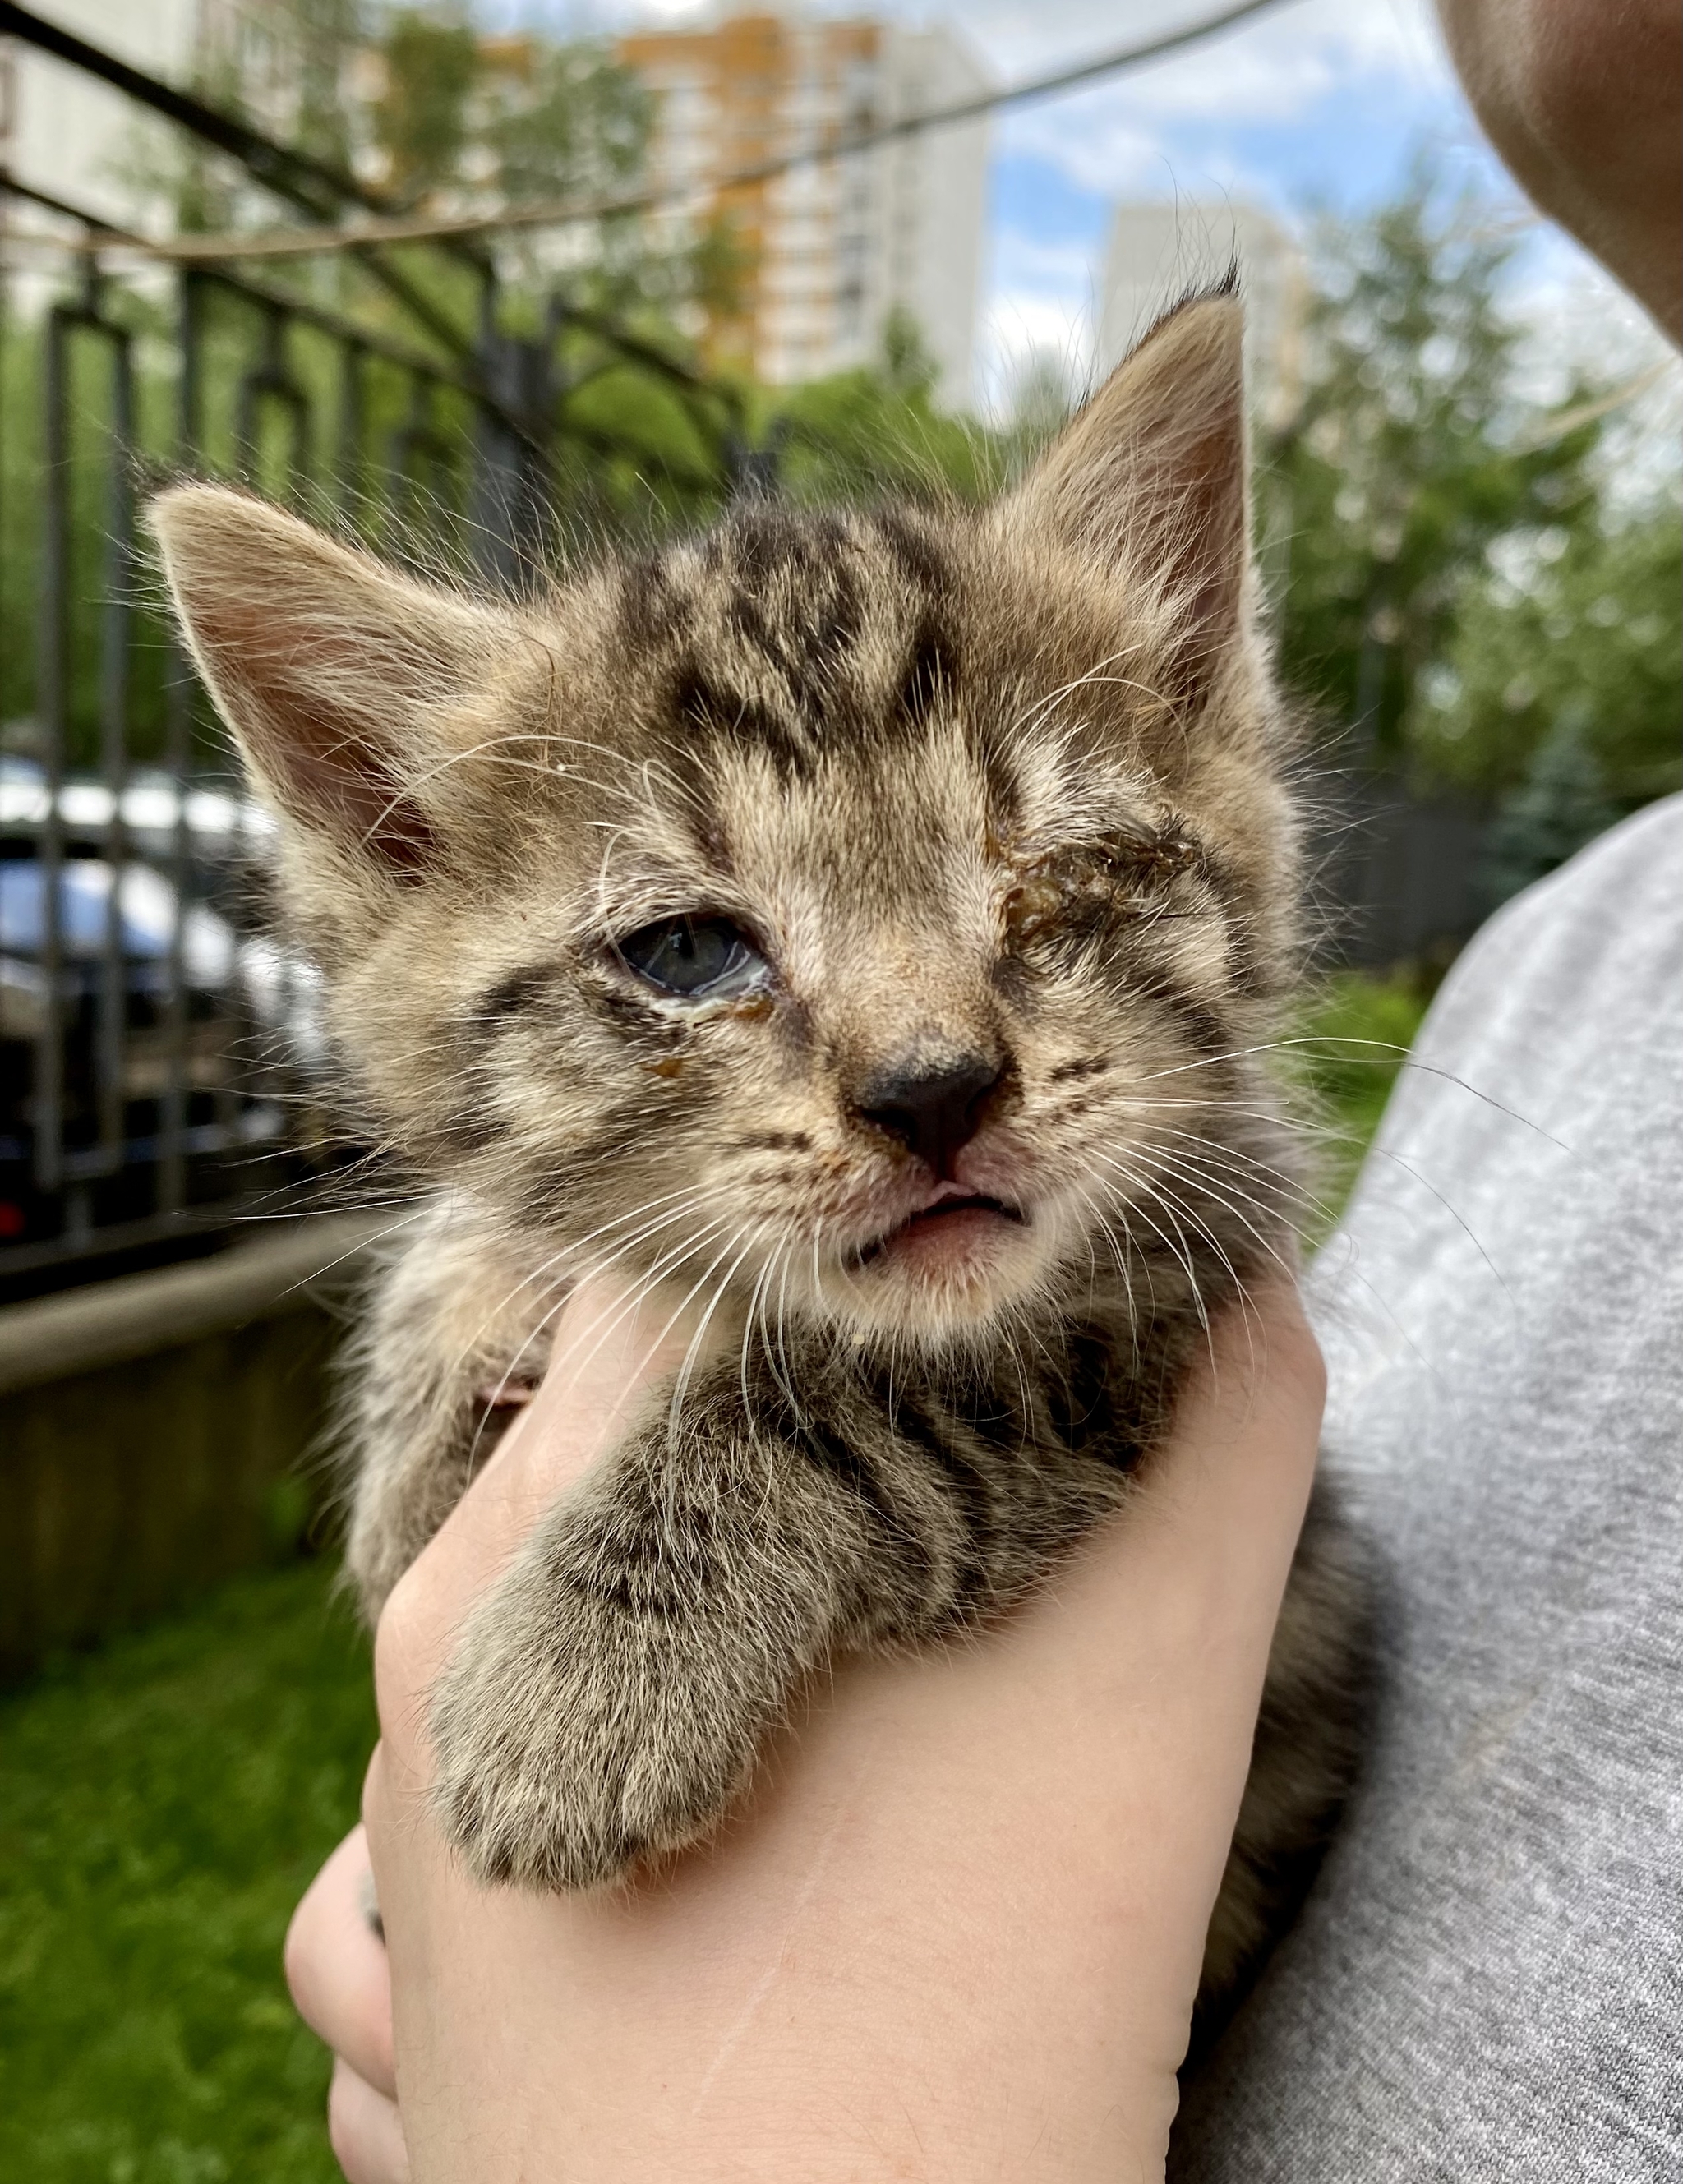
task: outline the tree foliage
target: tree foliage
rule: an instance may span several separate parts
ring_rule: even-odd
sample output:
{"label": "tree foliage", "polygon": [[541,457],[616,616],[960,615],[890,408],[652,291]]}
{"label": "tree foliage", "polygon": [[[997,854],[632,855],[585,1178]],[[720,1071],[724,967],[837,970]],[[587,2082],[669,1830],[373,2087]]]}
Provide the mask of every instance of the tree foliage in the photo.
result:
{"label": "tree foliage", "polygon": [[1324,224],[1318,234],[1301,400],[1293,419],[1262,452],[1261,524],[1287,678],[1313,701],[1346,761],[1361,753],[1426,795],[1448,794],[1491,815],[1485,889],[1496,901],[1553,867],[1614,819],[1683,783],[1683,513],[1674,489],[1630,511],[1613,492],[1594,390],[1576,385],[1551,410],[1524,399],[1518,366],[1522,331],[1502,305],[1513,245],[1477,199],[1451,198],[1423,166],[1398,199],[1357,226]]}
{"label": "tree foliage", "polygon": [[1261,498],[1280,613],[1281,658],[1289,679],[1317,699],[1337,723],[1360,725],[1380,760],[1399,761],[1410,753],[1423,675],[1446,654],[1491,548],[1524,532],[1595,523],[1598,500],[1591,462],[1598,428],[1591,422],[1527,445],[1525,429],[1536,420],[1513,393],[1519,329],[1501,313],[1498,292],[1512,243],[1491,236],[1474,201],[1446,198],[1429,169],[1419,168],[1399,199],[1355,226],[1323,222],[1316,240],[1316,281],[1306,330],[1303,398],[1291,422],[1264,448]]}
{"label": "tree foliage", "polygon": [[371,109],[373,137],[386,161],[386,184],[400,200],[410,203],[458,173],[470,142],[470,105],[479,70],[479,41],[467,21],[441,19],[434,11],[406,7],[391,16],[380,42],[383,81]]}
{"label": "tree foliage", "polygon": [[635,177],[644,162],[652,120],[651,99],[637,79],[598,41],[553,43],[535,35],[487,42],[467,16],[408,6],[387,18],[376,43],[383,86],[371,108],[372,136],[393,190],[408,201],[440,189],[469,189],[510,203],[603,191]]}
{"label": "tree foliage", "polygon": [[762,398],[764,437],[777,449],[779,482],[796,499],[868,499],[892,493],[927,499],[978,499],[996,482],[1001,470],[999,436],[974,421],[942,410],[933,399],[938,373],[911,315],[897,309],[886,321],[881,356],[873,365],[828,376]]}
{"label": "tree foliage", "polygon": [[1568,748],[1577,750],[1605,802],[1624,811],[1678,787],[1683,771],[1683,642],[1680,642],[1680,602],[1683,600],[1683,514],[1672,499],[1626,520],[1553,526],[1518,543],[1523,549],[1469,583],[1441,670],[1430,677],[1413,728],[1417,750],[1435,774],[1488,800],[1510,797],[1534,779],[1545,755],[1557,776]]}

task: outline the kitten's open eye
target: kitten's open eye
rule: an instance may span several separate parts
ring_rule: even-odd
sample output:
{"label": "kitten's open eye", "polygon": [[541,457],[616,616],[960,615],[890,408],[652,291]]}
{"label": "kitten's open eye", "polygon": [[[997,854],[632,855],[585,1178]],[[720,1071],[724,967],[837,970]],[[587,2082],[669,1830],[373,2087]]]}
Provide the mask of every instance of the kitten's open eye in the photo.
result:
{"label": "kitten's open eye", "polygon": [[670,994],[698,1000],[723,999],[748,990],[760,982],[767,969],[764,958],[737,926],[726,918],[677,916],[649,924],[617,942],[617,952],[627,967],[647,983]]}

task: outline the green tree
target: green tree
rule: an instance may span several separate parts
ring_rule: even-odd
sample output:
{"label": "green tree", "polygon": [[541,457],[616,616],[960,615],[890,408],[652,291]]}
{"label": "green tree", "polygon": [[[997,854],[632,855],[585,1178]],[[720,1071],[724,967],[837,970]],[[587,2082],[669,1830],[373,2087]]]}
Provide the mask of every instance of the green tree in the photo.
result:
{"label": "green tree", "polygon": [[1583,717],[1571,710],[1563,712],[1541,744],[1532,753],[1522,782],[1502,800],[1486,842],[1484,878],[1490,900],[1498,904],[1557,867],[1619,817],[1620,813],[1608,796],[1597,759],[1585,743]]}
{"label": "green tree", "polygon": [[386,157],[387,186],[400,200],[410,201],[457,176],[470,139],[470,104],[479,74],[479,45],[476,31],[466,20],[445,17],[437,11],[406,7],[390,16],[381,42],[384,84],[372,107],[374,142]]}
{"label": "green tree", "polygon": [[1589,422],[1539,445],[1534,413],[1513,393],[1518,328],[1501,313],[1498,291],[1513,244],[1492,236],[1485,208],[1469,197],[1450,198],[1424,165],[1396,201],[1353,227],[1324,222],[1317,239],[1316,290],[1307,330],[1305,386],[1296,416],[1262,450],[1262,517],[1278,599],[1282,661],[1291,683],[1318,700],[1336,723],[1360,725],[1382,762],[1402,762],[1409,751],[1422,677],[1451,647],[1468,593],[1495,543],[1522,532],[1595,521],[1597,493],[1591,461],[1599,426]]}
{"label": "green tree", "polygon": [[[358,131],[346,86],[351,62],[367,36],[363,0],[266,0],[260,17],[218,17],[224,35],[208,37],[201,47],[192,88],[201,99],[330,165],[348,169]],[[187,132],[149,117],[137,117],[131,125],[127,151],[117,164],[122,178],[164,198],[180,232],[213,231],[237,226],[242,213],[258,207],[272,218],[274,207],[265,193],[254,191],[242,167]]]}
{"label": "green tree", "polygon": [[1530,783],[1538,766],[1558,789],[1568,758],[1615,814],[1677,788],[1683,780],[1683,644],[1680,643],[1680,600],[1683,600],[1683,507],[1670,495],[1626,521],[1552,526],[1507,543],[1512,550],[1469,580],[1441,666],[1428,677],[1414,727],[1415,747],[1433,773],[1486,800],[1508,798]]}
{"label": "green tree", "polygon": [[342,168],[349,166],[355,135],[345,84],[350,62],[368,34],[365,0],[265,0],[263,18],[283,52],[289,47],[293,91],[292,112],[284,131],[289,142],[316,159]]}
{"label": "green tree", "polygon": [[406,200],[444,186],[468,186],[510,203],[599,192],[630,182],[643,168],[652,119],[652,103],[639,81],[594,40],[553,44],[532,34],[488,50],[469,12],[408,6],[389,16],[378,42],[385,81],[371,114],[374,141],[386,159],[389,186]]}
{"label": "green tree", "polygon": [[875,365],[830,376],[761,399],[762,430],[781,445],[780,482],[795,499],[866,499],[891,492],[918,498],[979,498],[997,485],[1006,469],[1001,437],[969,419],[943,411],[934,402],[936,371],[911,315],[895,312],[885,326],[882,358]]}
{"label": "green tree", "polygon": [[482,125],[482,143],[495,162],[499,190],[510,201],[584,193],[628,184],[644,167],[653,119],[653,103],[641,83],[600,45],[587,42],[552,46],[533,41],[528,70],[495,100]]}

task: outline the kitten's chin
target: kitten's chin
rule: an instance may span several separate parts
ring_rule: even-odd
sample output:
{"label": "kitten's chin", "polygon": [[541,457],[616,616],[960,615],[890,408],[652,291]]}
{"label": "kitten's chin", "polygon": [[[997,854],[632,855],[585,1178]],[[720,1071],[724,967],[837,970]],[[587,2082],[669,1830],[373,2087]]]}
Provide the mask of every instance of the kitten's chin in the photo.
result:
{"label": "kitten's chin", "polygon": [[948,1203],[913,1217],[849,1261],[823,1284],[822,1300],[829,1315],[864,1335],[945,1342],[979,1332],[1038,1286],[1045,1273],[1044,1245],[1025,1217],[992,1201]]}

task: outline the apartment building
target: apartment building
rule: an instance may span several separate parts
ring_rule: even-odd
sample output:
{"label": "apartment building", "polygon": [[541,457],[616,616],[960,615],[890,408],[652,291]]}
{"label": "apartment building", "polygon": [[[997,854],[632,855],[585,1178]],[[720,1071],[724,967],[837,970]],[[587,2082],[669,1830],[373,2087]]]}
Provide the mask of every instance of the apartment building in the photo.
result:
{"label": "apartment building", "polygon": [[1112,213],[1101,281],[1095,359],[1101,375],[1112,368],[1164,308],[1190,286],[1219,277],[1233,262],[1238,265],[1246,309],[1246,366],[1255,413],[1272,423],[1290,413],[1301,376],[1301,336],[1307,287],[1301,253],[1287,231],[1268,213],[1240,201],[1118,203]]}
{"label": "apartment building", "polygon": [[[913,30],[870,19],[813,19],[792,8],[733,14],[700,27],[634,33],[621,41],[619,53],[658,100],[651,180],[683,194],[671,218],[690,226],[722,215],[744,258],[735,313],[705,328],[710,352],[779,384],[821,376],[873,360],[896,309],[910,315],[937,368],[939,398],[955,409],[970,404],[981,264],[988,143],[986,120],[921,132],[857,153],[821,156],[847,135],[980,93],[987,81],[959,37],[945,27]],[[775,178],[733,182],[740,171],[797,152],[817,154]]]}
{"label": "apartment building", "polygon": [[[0,37],[0,164],[22,181],[123,225],[143,216],[148,209],[134,174],[141,156],[133,105],[123,94],[18,42]],[[190,77],[201,35],[201,0],[50,0],[43,10],[53,22],[149,73],[183,82]]]}

